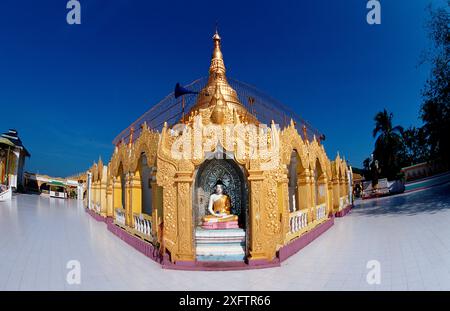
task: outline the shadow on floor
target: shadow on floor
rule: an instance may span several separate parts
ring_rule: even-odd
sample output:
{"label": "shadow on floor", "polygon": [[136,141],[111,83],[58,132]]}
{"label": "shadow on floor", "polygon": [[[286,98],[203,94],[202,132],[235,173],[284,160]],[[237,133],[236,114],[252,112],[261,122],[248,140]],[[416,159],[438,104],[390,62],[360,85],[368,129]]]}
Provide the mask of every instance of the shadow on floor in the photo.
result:
{"label": "shadow on floor", "polygon": [[444,210],[450,210],[450,183],[441,186],[437,186],[432,188],[414,193],[395,196],[386,198],[382,198],[368,202],[361,201],[355,204],[355,206],[352,211],[352,216],[377,216],[393,214],[394,215],[403,215],[412,216],[421,213],[428,213],[432,214]]}

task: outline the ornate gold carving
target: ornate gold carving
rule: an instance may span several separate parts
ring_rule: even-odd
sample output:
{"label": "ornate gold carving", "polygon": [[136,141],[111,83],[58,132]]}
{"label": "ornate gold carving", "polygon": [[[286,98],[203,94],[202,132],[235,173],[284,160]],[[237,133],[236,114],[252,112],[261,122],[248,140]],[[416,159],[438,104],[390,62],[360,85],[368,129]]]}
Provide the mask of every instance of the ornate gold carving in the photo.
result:
{"label": "ornate gold carving", "polygon": [[144,153],[147,159],[148,166],[152,167],[156,165],[156,161],[159,139],[160,141],[160,134],[157,132],[149,130],[147,126],[144,124],[140,135],[131,147],[129,161],[129,169],[132,171],[137,171],[138,167],[141,156]]}
{"label": "ornate gold carving", "polygon": [[[196,170],[206,159],[206,153],[203,147],[208,138],[203,137],[205,125],[217,124],[224,125],[231,124],[235,126],[232,135],[227,135],[229,130],[226,126],[221,127],[221,134],[210,152],[214,154],[219,146],[242,167],[249,183],[249,247],[251,259],[274,259],[277,250],[284,242],[289,232],[289,194],[287,173],[293,149],[298,155],[297,183],[301,198],[300,208],[308,212],[309,229],[317,223],[313,222],[315,215],[315,173],[320,165],[321,176],[317,176],[317,181],[323,188],[327,210],[331,210],[339,194],[339,184],[348,183],[346,162],[338,156],[332,163],[327,156],[323,146],[315,138],[311,141],[302,139],[292,120],[288,126],[279,130],[273,123],[265,133],[243,127],[249,123],[258,125],[258,121],[240,103],[236,93],[227,82],[222,54],[220,50],[220,38],[217,33],[214,37],[214,47],[208,83],[200,93],[196,104],[187,116],[186,127],[180,131],[176,131],[176,127],[170,129],[166,123],[160,133],[151,130],[144,124],[137,139],[120,143],[115,149],[107,168],[107,194],[113,193],[114,207],[122,206],[121,197],[119,177],[126,176],[125,207],[129,212],[132,205],[132,190],[139,186],[139,163],[142,153],[146,155],[148,166],[158,168],[152,175],[156,177],[156,185],[162,188],[162,214],[153,217],[162,216],[161,247],[170,251],[172,261],[195,259],[193,237],[192,188]],[[101,159],[90,168],[95,189],[101,187],[103,164]],[[200,149],[193,138],[193,134],[202,137]],[[279,154],[279,161],[272,167],[267,166]],[[205,124],[194,126],[199,115]],[[181,157],[174,156],[173,150],[181,151]],[[258,152],[259,157],[251,157],[253,152]],[[280,149],[273,151],[278,142]],[[231,141],[227,141],[223,137],[231,137]],[[186,154],[189,147],[192,154]],[[257,150],[251,142],[256,142]],[[238,147],[245,149],[238,152]]]}

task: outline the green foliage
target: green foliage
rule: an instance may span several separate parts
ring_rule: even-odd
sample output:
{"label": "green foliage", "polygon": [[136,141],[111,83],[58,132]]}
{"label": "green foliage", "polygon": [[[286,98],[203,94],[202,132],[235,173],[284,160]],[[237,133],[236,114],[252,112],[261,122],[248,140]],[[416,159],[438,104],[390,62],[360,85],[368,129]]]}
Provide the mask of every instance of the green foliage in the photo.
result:
{"label": "green foliage", "polygon": [[403,141],[405,148],[404,159],[407,165],[413,165],[419,163],[428,161],[430,156],[430,148],[427,141],[427,137],[425,131],[423,127],[419,128],[411,127],[403,132]]}
{"label": "green foliage", "polygon": [[447,6],[439,8],[433,8],[430,4],[429,11],[429,18],[426,24],[429,36],[433,43],[433,47],[426,55],[427,61],[431,64],[432,68],[430,76],[426,82],[422,94],[424,101],[421,108],[421,117],[424,123],[423,129],[423,133],[429,147],[429,154],[432,159],[439,159],[448,165],[450,162],[450,139],[447,137],[450,132],[450,71],[449,67],[450,57],[450,33],[449,29],[450,21],[450,1],[447,1]]}
{"label": "green foliage", "polygon": [[[401,168],[407,166],[429,161],[439,161],[448,167],[450,163],[450,141],[449,137],[450,129],[450,70],[449,66],[450,58],[450,0],[448,0],[444,7],[434,8],[430,5],[428,9],[429,15],[426,25],[430,39],[433,43],[432,47],[426,54],[424,59],[433,65],[431,72],[422,92],[424,102],[421,107],[420,116],[424,124],[421,128],[410,127],[406,130],[399,126],[392,126],[393,115],[384,110],[376,114],[373,135],[376,139],[374,150],[374,158],[378,161],[381,171],[381,176],[390,179],[397,179],[402,177]],[[363,163],[365,172],[364,176],[368,180],[373,178],[371,171],[371,162],[368,157]]]}
{"label": "green foliage", "polygon": [[403,128],[400,126],[393,126],[392,124],[393,114],[384,109],[383,111],[376,114],[374,119],[375,121],[375,127],[373,131],[373,135],[376,140],[373,154],[375,159],[378,160],[381,171],[381,175],[386,177],[389,179],[394,179],[400,171],[402,166],[404,163],[402,154],[404,153],[403,134]]}

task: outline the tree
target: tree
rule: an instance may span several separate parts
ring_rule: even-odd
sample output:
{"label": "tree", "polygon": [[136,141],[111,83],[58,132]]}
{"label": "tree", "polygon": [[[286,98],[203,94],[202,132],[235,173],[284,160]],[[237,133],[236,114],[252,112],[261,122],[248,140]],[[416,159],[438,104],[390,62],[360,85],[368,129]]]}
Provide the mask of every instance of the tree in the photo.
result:
{"label": "tree", "polygon": [[423,127],[419,128],[411,127],[403,131],[404,154],[406,165],[412,165],[427,161],[429,158],[429,147],[427,142],[427,138]]}
{"label": "tree", "polygon": [[402,155],[403,149],[403,128],[400,126],[393,126],[392,124],[393,114],[384,109],[383,111],[379,112],[375,115],[375,127],[373,131],[373,137],[376,138],[374,153],[374,158],[378,160],[381,171],[381,175],[386,177],[391,180],[397,178],[398,175],[404,162]]}
{"label": "tree", "polygon": [[371,180],[372,178],[371,170],[370,163],[371,165],[371,160],[370,158],[366,158],[363,162],[363,173],[365,180]]}
{"label": "tree", "polygon": [[450,132],[450,73],[449,65],[450,59],[450,33],[449,29],[450,21],[450,0],[448,0],[446,6],[434,9],[430,4],[429,9],[429,19],[426,24],[427,29],[432,43],[432,48],[427,53],[425,59],[431,64],[432,68],[431,73],[425,84],[422,94],[424,101],[421,108],[421,117],[424,123],[423,129],[430,151],[431,158],[440,160],[448,165],[450,162],[450,139],[447,137]]}

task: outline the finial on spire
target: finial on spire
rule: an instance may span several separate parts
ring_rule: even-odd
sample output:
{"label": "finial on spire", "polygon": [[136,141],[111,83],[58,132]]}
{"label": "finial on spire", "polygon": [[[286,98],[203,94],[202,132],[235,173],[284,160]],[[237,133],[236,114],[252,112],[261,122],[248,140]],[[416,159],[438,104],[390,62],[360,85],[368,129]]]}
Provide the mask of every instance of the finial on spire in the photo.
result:
{"label": "finial on spire", "polygon": [[214,79],[219,76],[223,79],[227,79],[225,77],[225,70],[226,72],[225,66],[223,60],[223,56],[221,50],[221,38],[216,28],[216,31],[213,37],[214,45],[210,68],[209,73],[210,71],[210,77],[214,78]]}
{"label": "finial on spire", "polygon": [[213,37],[214,40],[219,40],[219,42],[221,38],[220,37],[218,30],[218,20],[216,20],[215,27],[215,33]]}

